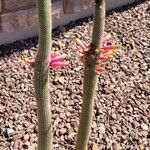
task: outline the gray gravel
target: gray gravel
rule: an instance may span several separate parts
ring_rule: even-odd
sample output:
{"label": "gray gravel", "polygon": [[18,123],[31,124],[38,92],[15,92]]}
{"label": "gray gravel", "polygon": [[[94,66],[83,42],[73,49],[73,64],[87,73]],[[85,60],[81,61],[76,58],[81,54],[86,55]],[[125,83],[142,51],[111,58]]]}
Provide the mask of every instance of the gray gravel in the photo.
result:
{"label": "gray gravel", "polygon": [[[149,66],[150,60],[150,22],[150,6],[149,1],[141,1],[136,4],[113,11],[109,12],[106,19],[106,25],[105,32],[113,34],[115,39],[121,43],[122,47],[117,53],[116,57],[109,64],[106,70],[99,78],[97,92],[95,102],[94,116],[91,136],[89,144],[89,149],[96,150],[97,147],[102,150],[150,150],[150,84],[150,70]],[[35,150],[37,142],[37,130],[36,102],[34,97],[33,78],[33,69],[23,61],[26,58],[34,57],[37,51],[37,37],[28,39],[16,42],[12,44],[0,46],[0,118],[0,150]],[[51,92],[51,99],[53,118],[53,122],[54,140],[53,144],[54,150],[72,150],[75,144],[75,140],[78,128],[78,122],[81,109],[82,99],[83,69],[76,52],[74,38],[79,37],[87,43],[91,40],[92,18],[86,18],[76,22],[72,22],[68,26],[60,27],[53,32],[53,50],[59,49],[61,53],[67,53],[70,64],[68,68],[51,69],[50,73],[52,83],[50,88]]]}

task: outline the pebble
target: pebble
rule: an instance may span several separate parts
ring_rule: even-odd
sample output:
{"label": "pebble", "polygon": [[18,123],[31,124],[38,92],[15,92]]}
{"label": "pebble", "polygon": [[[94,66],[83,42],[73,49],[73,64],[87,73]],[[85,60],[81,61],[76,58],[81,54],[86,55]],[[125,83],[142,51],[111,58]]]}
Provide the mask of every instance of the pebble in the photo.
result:
{"label": "pebble", "polygon": [[5,130],[8,137],[12,136],[15,132],[14,130],[10,128],[6,128]]}
{"label": "pebble", "polygon": [[99,128],[100,135],[101,134],[105,134],[106,129],[104,124],[100,124],[98,128]]}
{"label": "pebble", "polygon": [[148,125],[144,123],[142,123],[141,126],[142,129],[147,131],[148,129]]}

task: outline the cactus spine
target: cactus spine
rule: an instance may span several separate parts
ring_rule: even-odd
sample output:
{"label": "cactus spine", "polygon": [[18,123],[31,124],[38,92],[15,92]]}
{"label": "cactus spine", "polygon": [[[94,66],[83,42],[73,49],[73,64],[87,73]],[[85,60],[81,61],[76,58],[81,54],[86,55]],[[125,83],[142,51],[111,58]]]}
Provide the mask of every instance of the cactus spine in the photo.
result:
{"label": "cactus spine", "polygon": [[51,113],[50,97],[49,92],[49,67],[48,65],[51,48],[51,33],[52,27],[51,8],[51,0],[37,0],[38,14],[38,20],[39,40],[39,46],[38,51],[35,62],[34,82],[35,92],[35,96],[37,101],[38,113],[38,150],[51,150],[52,148],[52,132]]}
{"label": "cactus spine", "polygon": [[96,49],[100,49],[101,45],[102,38],[104,30],[105,20],[105,0],[95,0],[95,8],[94,23],[93,28],[92,43],[92,47],[88,54],[85,64],[84,73],[84,77],[83,96],[83,101],[82,110],[80,118],[79,129],[77,137],[77,141],[76,143],[75,150],[87,150],[88,141],[89,139],[92,121],[92,118],[94,106],[94,101],[95,91],[97,83],[97,76],[95,73],[96,66],[98,58],[99,53],[97,53]]}

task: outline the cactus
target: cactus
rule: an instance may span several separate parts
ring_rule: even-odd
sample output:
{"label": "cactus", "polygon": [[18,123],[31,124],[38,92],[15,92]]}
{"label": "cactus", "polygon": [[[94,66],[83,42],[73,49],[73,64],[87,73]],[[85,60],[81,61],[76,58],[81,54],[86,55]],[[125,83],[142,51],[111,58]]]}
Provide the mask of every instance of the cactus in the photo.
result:
{"label": "cactus", "polygon": [[94,106],[94,101],[95,91],[97,84],[97,75],[95,72],[98,61],[99,53],[97,50],[99,50],[101,46],[104,29],[105,19],[105,0],[95,0],[95,10],[94,21],[93,30],[92,41],[90,50],[86,53],[85,65],[84,70],[84,77],[83,96],[83,101],[82,110],[80,118],[79,129],[77,137],[77,141],[76,143],[75,150],[87,150],[88,141],[89,139],[92,121],[92,117]]}
{"label": "cactus", "polygon": [[38,20],[39,40],[39,46],[38,51],[35,62],[34,82],[35,92],[35,96],[37,101],[38,113],[38,150],[51,150],[52,148],[52,132],[51,113],[50,97],[49,92],[49,58],[51,47],[51,32],[52,28],[51,7],[51,0],[37,0],[38,14]]}

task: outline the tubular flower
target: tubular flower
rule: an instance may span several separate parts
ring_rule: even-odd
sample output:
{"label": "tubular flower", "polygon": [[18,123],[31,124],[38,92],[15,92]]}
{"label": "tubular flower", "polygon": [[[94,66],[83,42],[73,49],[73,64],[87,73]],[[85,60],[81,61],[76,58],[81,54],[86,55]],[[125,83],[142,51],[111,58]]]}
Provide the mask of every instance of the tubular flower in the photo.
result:
{"label": "tubular flower", "polygon": [[77,38],[76,41],[76,46],[80,53],[83,53],[88,52],[91,47],[89,44],[89,46],[85,46],[85,45],[81,40]]}
{"label": "tubular flower", "polygon": [[[95,73],[98,74],[99,74],[105,70],[105,67],[108,61],[110,61],[113,57],[113,56],[118,48],[120,47],[118,43],[117,45],[115,42],[109,41],[111,40],[111,36],[109,33],[107,36],[102,39],[102,47],[98,50],[95,51],[98,53],[99,53],[98,56],[98,63],[96,67]],[[76,39],[76,48],[78,49],[80,57],[80,60],[84,63],[88,53],[92,47],[91,44],[88,46],[86,46],[83,42],[78,39]]]}
{"label": "tubular flower", "polygon": [[[49,66],[56,68],[56,67],[60,67],[68,65],[68,62],[66,60],[66,56],[65,55],[61,55],[54,53],[52,53],[49,58]],[[27,64],[28,63],[33,66],[34,66],[35,62],[35,60],[27,60]]]}

